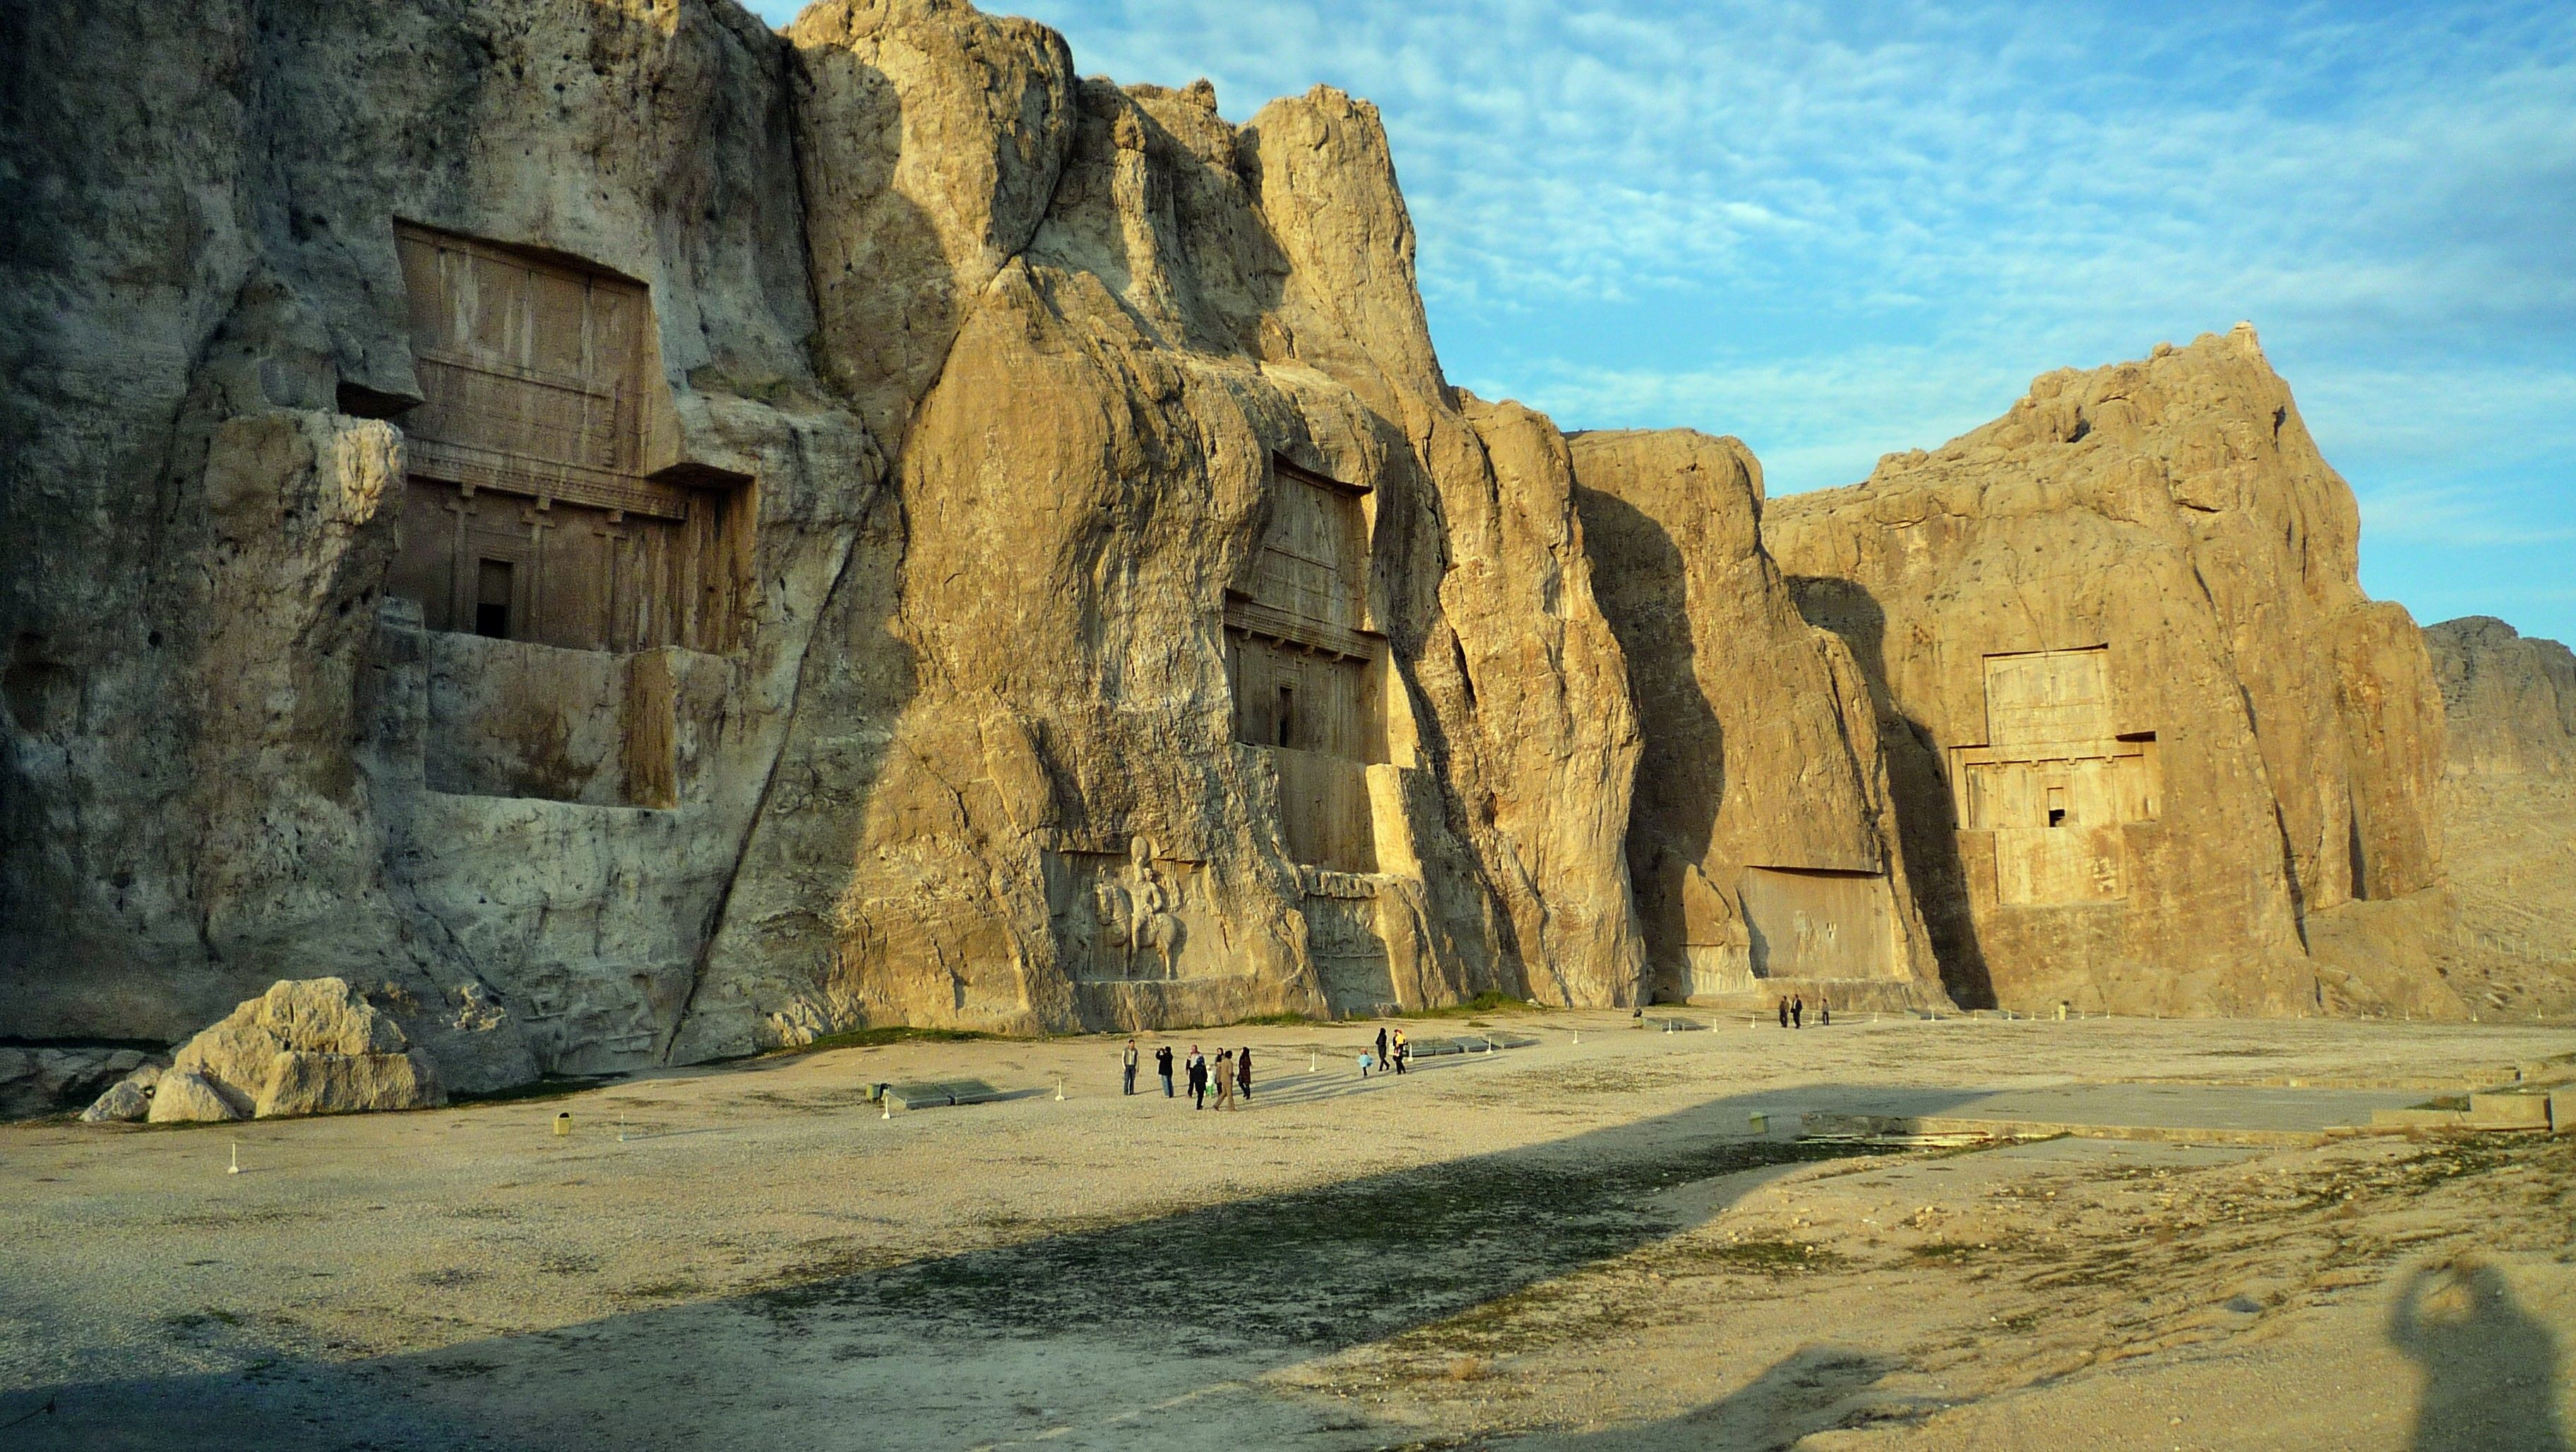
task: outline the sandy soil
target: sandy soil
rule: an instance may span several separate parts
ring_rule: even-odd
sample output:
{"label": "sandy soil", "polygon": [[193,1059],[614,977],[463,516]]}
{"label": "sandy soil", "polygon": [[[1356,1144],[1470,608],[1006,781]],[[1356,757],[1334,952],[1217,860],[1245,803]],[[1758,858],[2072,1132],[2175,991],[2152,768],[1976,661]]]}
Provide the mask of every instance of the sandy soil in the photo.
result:
{"label": "sandy soil", "polygon": [[[1227,1116],[1116,1092],[1114,1039],[893,1045],[756,1061],[544,1098],[405,1115],[175,1129],[0,1127],[0,1446],[68,1446],[1509,1447],[2496,1447],[2565,1449],[2576,1409],[2576,1136],[2345,1136],[2319,1143],[2204,1144],[2077,1138],[1974,1151],[1796,1142],[1795,1114],[1837,1109],[2196,1123],[2200,1139],[2276,1137],[2461,1087],[2566,1070],[2576,1029],[2422,1024],[1946,1021],[1644,1033],[1607,1014],[1496,1017],[1541,1043],[1360,1082],[1355,1027],[1225,1030],[1256,1049],[1257,1098]],[[1001,1103],[880,1115],[865,1083],[973,1074],[1023,1094]]]}

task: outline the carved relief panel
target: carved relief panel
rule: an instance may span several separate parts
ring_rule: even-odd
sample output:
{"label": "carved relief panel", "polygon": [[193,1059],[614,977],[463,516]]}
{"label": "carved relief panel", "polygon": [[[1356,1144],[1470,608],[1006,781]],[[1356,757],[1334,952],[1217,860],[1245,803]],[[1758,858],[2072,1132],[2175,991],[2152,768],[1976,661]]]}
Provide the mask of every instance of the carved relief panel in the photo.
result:
{"label": "carved relief panel", "polygon": [[1888,879],[1878,874],[1758,867],[1745,868],[1740,890],[1750,939],[1751,972],[1763,978],[1898,979],[1894,904]]}
{"label": "carved relief panel", "polygon": [[1055,936],[1070,976],[1081,981],[1170,981],[1197,976],[1226,973],[1228,929],[1209,901],[1202,882],[1204,864],[1156,857],[1148,844],[1138,838],[1128,853],[1048,852],[1043,857],[1047,893]]}

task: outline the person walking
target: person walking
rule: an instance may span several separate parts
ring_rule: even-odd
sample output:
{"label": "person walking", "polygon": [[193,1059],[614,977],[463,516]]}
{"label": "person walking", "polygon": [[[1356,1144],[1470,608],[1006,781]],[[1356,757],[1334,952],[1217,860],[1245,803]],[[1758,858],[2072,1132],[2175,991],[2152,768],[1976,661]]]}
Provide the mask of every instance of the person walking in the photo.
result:
{"label": "person walking", "polygon": [[1803,1028],[1803,1012],[1804,1008],[1802,995],[1794,995],[1791,1001],[1790,1017],[1792,1028]]}
{"label": "person walking", "polygon": [[1158,1073],[1167,1099],[1175,1097],[1174,1078],[1174,1052],[1169,1044],[1159,1045],[1155,1055]]}
{"label": "person walking", "polygon": [[1221,1049],[1214,1064],[1214,1085],[1216,1096],[1215,1110],[1220,1112],[1232,1109],[1234,1094],[1234,1056],[1232,1051]]}
{"label": "person walking", "polygon": [[1204,1108],[1208,1084],[1208,1065],[1198,1046],[1193,1043],[1185,1061],[1185,1069],[1188,1086],[1194,1098],[1194,1110]]}
{"label": "person walking", "polygon": [[1394,1072],[1399,1075],[1406,1074],[1409,1055],[1409,1046],[1403,1029],[1399,1027],[1394,1032],[1392,1051]]}
{"label": "person walking", "polygon": [[1389,1042],[1387,1029],[1382,1024],[1377,1032],[1375,1043],[1375,1060],[1381,1070],[1391,1067],[1391,1061],[1389,1057]]}
{"label": "person walking", "polygon": [[1368,1048],[1364,1047],[1356,1058],[1362,1079],[1366,1080],[1370,1075],[1371,1070],[1376,1061]]}
{"label": "person walking", "polygon": [[1139,1065],[1139,1049],[1137,1041],[1131,1037],[1125,1045],[1122,1058],[1123,1076],[1123,1093],[1132,1097],[1136,1092],[1136,1083]]}
{"label": "person walking", "polygon": [[1248,1045],[1239,1049],[1236,1060],[1236,1074],[1238,1090],[1242,1099],[1247,1103],[1252,1096],[1253,1080],[1252,1055]]}
{"label": "person walking", "polygon": [[1786,1029],[1790,1027],[1790,1006],[1788,997],[1784,996],[1779,1000],[1778,1011],[1779,1028]]}

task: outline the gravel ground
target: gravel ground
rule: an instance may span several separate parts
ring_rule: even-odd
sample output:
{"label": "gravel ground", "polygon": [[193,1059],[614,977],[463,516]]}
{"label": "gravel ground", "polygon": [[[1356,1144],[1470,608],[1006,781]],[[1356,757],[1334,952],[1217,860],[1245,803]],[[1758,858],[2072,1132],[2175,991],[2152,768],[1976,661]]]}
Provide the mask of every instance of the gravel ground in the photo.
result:
{"label": "gravel ground", "polygon": [[[772,1058],[528,1099],[401,1115],[173,1129],[0,1126],[0,1445],[275,1446],[1265,1447],[2567,1447],[2576,1401],[2576,1137],[2339,1136],[2317,1145],[2194,1145],[2083,1138],[1974,1150],[1796,1142],[1801,1110],[2067,1114],[2310,1127],[2425,1094],[2568,1070],[2569,1028],[2284,1022],[1860,1022],[1790,1033],[1730,1021],[1700,1032],[1640,1032],[1615,1015],[1531,1012],[1485,1019],[1540,1042],[1361,1081],[1352,1059],[1374,1026],[1238,1028],[1172,1039],[1254,1046],[1256,1097],[1229,1115],[1116,1089],[1117,1039],[904,1043]],[[981,1077],[1013,1098],[887,1116],[864,1098],[869,1082]]]}

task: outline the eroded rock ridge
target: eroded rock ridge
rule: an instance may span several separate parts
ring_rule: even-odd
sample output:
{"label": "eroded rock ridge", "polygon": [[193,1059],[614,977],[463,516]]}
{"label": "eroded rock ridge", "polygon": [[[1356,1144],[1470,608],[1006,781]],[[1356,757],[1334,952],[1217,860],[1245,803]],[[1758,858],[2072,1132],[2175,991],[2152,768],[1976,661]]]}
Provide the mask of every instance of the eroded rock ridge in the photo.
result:
{"label": "eroded rock ridge", "polygon": [[[404,1046],[326,1053],[421,1065],[417,1096],[755,1051],[893,1021],[1031,1033],[1436,1006],[1490,990],[1565,1005],[1806,993],[1850,1004],[2246,1012],[2444,1009],[2431,960],[2325,963],[2302,930],[2347,902],[2412,899],[2440,885],[2441,697],[2412,623],[2353,583],[2354,508],[2248,333],[2037,386],[2007,419],[1845,491],[1770,503],[1742,444],[1685,433],[1578,435],[1446,383],[1415,290],[1412,232],[1375,110],[1326,87],[1226,122],[1212,92],[1084,79],[1056,33],[944,0],[828,0],[774,33],[725,0],[158,7],[119,1],[18,21],[17,182],[1,301],[6,763],[0,763],[0,1039],[34,1045],[176,1043],[282,981],[332,976]],[[278,1074],[175,1065],[149,1100],[252,1113]],[[95,1087],[123,1067],[65,1059],[22,1078]],[[272,1092],[365,1098],[340,1063]]]}

